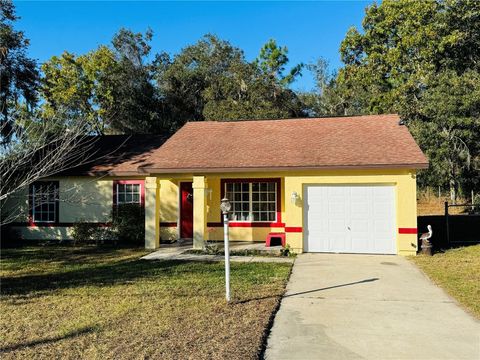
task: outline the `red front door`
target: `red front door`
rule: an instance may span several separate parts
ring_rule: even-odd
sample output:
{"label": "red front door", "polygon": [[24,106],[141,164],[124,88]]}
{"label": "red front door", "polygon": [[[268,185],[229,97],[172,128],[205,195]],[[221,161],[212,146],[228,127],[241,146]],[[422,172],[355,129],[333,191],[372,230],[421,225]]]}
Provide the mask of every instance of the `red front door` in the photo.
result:
{"label": "red front door", "polygon": [[180,186],[181,197],[180,210],[180,234],[181,238],[193,238],[193,191],[191,182],[182,182]]}

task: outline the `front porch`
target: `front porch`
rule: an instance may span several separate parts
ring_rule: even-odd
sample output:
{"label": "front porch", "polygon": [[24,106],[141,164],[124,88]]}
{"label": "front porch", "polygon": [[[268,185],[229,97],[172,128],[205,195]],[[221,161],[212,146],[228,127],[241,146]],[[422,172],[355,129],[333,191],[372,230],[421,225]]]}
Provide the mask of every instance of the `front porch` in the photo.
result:
{"label": "front porch", "polygon": [[[204,249],[206,242],[218,242],[219,246],[223,246],[223,219],[220,209],[220,200],[225,196],[230,197],[232,202],[232,218],[230,222],[230,239],[232,243],[232,250],[248,249],[262,251],[270,251],[265,246],[265,241],[268,234],[272,232],[285,233],[285,224],[281,221],[285,211],[283,197],[284,182],[282,177],[263,178],[254,174],[215,174],[207,176],[180,174],[174,174],[167,176],[147,177],[145,181],[145,248],[150,249],[171,249],[176,247],[181,248],[185,246],[178,239],[190,239],[190,247],[197,250]],[[173,245],[165,244],[174,241]]]}

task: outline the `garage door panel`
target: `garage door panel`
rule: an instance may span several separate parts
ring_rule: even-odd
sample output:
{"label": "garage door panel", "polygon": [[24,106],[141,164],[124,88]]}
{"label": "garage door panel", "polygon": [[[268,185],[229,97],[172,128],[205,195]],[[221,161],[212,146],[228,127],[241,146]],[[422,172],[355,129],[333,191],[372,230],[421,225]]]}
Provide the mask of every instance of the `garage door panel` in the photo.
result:
{"label": "garage door panel", "polygon": [[358,215],[363,213],[367,213],[371,211],[371,207],[366,203],[356,202],[352,202],[351,208],[352,216],[358,216]]}
{"label": "garage door panel", "polygon": [[338,200],[336,201],[338,202],[329,202],[328,205],[328,212],[331,214],[344,215],[345,213],[345,208],[342,203]]}
{"label": "garage door panel", "polygon": [[329,237],[327,242],[329,251],[336,252],[340,249],[341,249],[348,245],[347,242],[349,241],[345,238],[347,237],[343,234],[340,234],[336,233],[338,234],[333,234]]}
{"label": "garage door panel", "polygon": [[345,195],[345,189],[341,187],[327,187],[329,188],[325,188],[330,198],[339,197],[344,197]]}
{"label": "garage door panel", "polygon": [[370,222],[367,220],[352,220],[351,223],[350,227],[350,231],[358,233],[365,232],[363,233],[368,233],[372,230],[370,226]]}
{"label": "garage door panel", "polygon": [[373,231],[377,234],[386,234],[384,233],[390,234],[390,230],[392,226],[393,225],[389,222],[379,221],[375,220],[374,222]]}
{"label": "garage door panel", "polygon": [[316,186],[311,185],[306,188],[305,201],[309,204],[305,208],[305,222],[306,232],[305,247],[307,251],[326,252],[367,253],[395,253],[395,206],[394,187],[385,185],[335,186],[320,185]]}
{"label": "garage door panel", "polygon": [[328,231],[332,233],[339,233],[343,234],[345,229],[347,225],[344,220],[330,220],[328,223]]}
{"label": "garage door panel", "polygon": [[369,197],[370,193],[366,188],[359,186],[355,188],[353,188],[353,187],[346,190],[350,193],[350,197],[355,200],[363,200]]}
{"label": "garage door panel", "polygon": [[373,207],[374,213],[376,214],[387,213],[391,214],[393,211],[393,209],[391,207],[391,203],[389,202],[380,202],[376,201]]}

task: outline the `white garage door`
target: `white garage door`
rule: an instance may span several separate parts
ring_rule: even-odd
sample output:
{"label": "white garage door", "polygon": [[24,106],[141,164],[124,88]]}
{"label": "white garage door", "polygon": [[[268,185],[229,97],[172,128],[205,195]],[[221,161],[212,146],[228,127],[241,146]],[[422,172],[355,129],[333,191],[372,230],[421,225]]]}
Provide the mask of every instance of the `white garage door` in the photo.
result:
{"label": "white garage door", "polygon": [[314,252],[364,253],[396,254],[395,237],[395,199],[394,186],[380,186],[366,185],[352,186],[340,185],[338,186],[310,186],[306,188],[304,223],[305,235],[305,251]]}

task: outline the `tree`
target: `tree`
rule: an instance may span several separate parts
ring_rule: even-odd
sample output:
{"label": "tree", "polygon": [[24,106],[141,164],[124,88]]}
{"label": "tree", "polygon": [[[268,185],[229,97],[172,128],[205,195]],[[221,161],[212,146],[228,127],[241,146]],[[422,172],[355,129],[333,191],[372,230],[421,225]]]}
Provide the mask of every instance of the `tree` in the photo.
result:
{"label": "tree", "polygon": [[207,34],[195,44],[186,47],[173,57],[163,56],[157,63],[157,79],[161,93],[164,97],[173,116],[172,126],[177,129],[187,121],[197,121],[205,119],[204,109],[207,102],[217,99],[217,96],[221,96],[219,92],[223,79],[229,79],[237,84],[249,80],[238,75],[247,70],[243,52],[229,43],[211,34]]}
{"label": "tree", "polygon": [[[478,184],[478,165],[475,159],[479,157],[480,131],[480,73],[470,70],[458,75],[452,69],[435,75],[429,83],[429,87],[422,95],[420,111],[424,117],[423,121],[418,121],[411,126],[419,141],[420,145],[424,148],[432,163],[428,181],[436,185],[441,185],[445,178],[448,182],[451,200],[456,202],[459,186],[467,190]],[[477,172],[477,182],[474,181],[472,170]]]}
{"label": "tree", "polygon": [[[32,115],[21,122],[17,122],[10,128],[9,141],[4,143],[0,156],[0,226],[15,220],[19,213],[25,213],[26,208],[14,208],[7,206],[9,210],[8,215],[2,211],[8,200],[13,198],[32,183],[43,178],[52,176],[62,171],[82,164],[90,160],[89,149],[96,139],[86,136],[84,124],[79,123],[60,129],[55,121],[48,123]],[[6,133],[5,129],[1,128],[2,132]]]}
{"label": "tree", "polygon": [[[46,121],[51,122],[53,118],[65,122],[61,126],[68,124],[72,125],[78,122],[85,122],[89,125],[88,132],[99,134],[103,134],[108,131],[110,124],[105,115],[106,101],[100,101],[112,92],[106,91],[104,84],[105,72],[110,72],[116,65],[110,50],[102,46],[96,51],[77,57],[73,54],[65,52],[60,57],[54,56],[41,66],[44,75],[42,79],[42,96],[45,101],[43,105],[43,114]],[[104,57],[103,62],[98,58]],[[63,116],[57,116],[60,112]],[[111,104],[111,94],[109,98]],[[106,107],[111,108],[111,105]]]}
{"label": "tree", "polygon": [[[22,32],[13,30],[13,23],[16,19],[14,6],[10,1],[0,0],[0,76],[0,106],[1,110],[0,125],[1,144],[0,153],[0,226],[15,219],[21,209],[11,209],[10,213],[5,215],[2,211],[6,202],[35,181],[52,175],[75,165],[81,164],[83,160],[87,160],[85,153],[89,145],[86,139],[85,122],[78,122],[72,126],[64,121],[66,114],[61,109],[55,113],[55,117],[48,116],[37,107],[39,80],[39,73],[36,62],[26,56],[28,41]],[[75,70],[74,66],[68,69]],[[65,61],[69,59],[66,55]]]}
{"label": "tree", "polygon": [[112,40],[113,48],[117,63],[117,71],[113,72],[111,77],[106,80],[110,82],[111,95],[113,100],[111,108],[105,109],[106,115],[110,120],[113,128],[122,133],[157,133],[162,131],[163,127],[160,101],[158,92],[154,85],[154,65],[146,61],[151,49],[149,44],[153,35],[152,30],[147,30],[145,34],[135,33],[126,29],[121,29]]}
{"label": "tree", "polygon": [[[288,88],[290,84],[299,73],[294,68],[287,77],[283,75],[284,67],[288,62],[286,55],[286,48],[281,48],[282,52],[275,52],[276,61],[276,70],[256,60],[251,63],[244,61],[242,53],[242,61],[233,63],[229,70],[220,74],[217,78],[204,92],[205,103],[203,114],[206,120],[272,119],[304,116],[303,105],[297,94]],[[267,53],[261,51],[264,57],[265,62],[267,62]],[[273,60],[269,63],[273,66]],[[282,56],[281,62],[278,58]]]}
{"label": "tree", "polygon": [[25,112],[30,112],[34,107],[37,102],[37,92],[39,76],[36,62],[25,54],[29,44],[29,40],[25,38],[24,33],[14,29],[13,24],[18,18],[15,14],[15,9],[13,3],[8,0],[0,0],[0,128],[2,131],[0,145],[4,145],[14,134],[12,131],[17,117],[23,116]]}
{"label": "tree", "polygon": [[[177,128],[187,121],[249,119],[290,117],[302,114],[300,101],[294,92],[287,87],[299,72],[292,70],[291,75],[283,76],[283,67],[287,64],[286,49],[281,47],[283,58],[276,55],[277,63],[275,73],[271,78],[273,67],[268,68],[270,72],[268,76],[262,69],[257,60],[252,63],[246,61],[242,50],[215,36],[208,34],[195,44],[185,48],[178,54],[172,58],[165,56],[157,64],[157,76],[160,92],[163,96],[173,118],[172,125]],[[264,58],[266,70],[267,56],[265,52]]]}
{"label": "tree", "polygon": [[439,57],[439,45],[442,41],[441,25],[437,20],[440,7],[437,1],[414,2],[406,2],[385,1],[380,5],[374,4],[367,8],[365,17],[363,21],[363,34],[354,28],[350,29],[342,42],[340,50],[343,62],[347,65],[341,70],[341,80],[348,86],[354,88],[358,83],[367,91],[362,98],[356,98],[361,101],[361,111],[369,113],[382,113],[399,111],[398,100],[403,102],[401,109],[405,115],[418,112],[415,101],[427,75],[438,68]]}
{"label": "tree", "polygon": [[273,88],[271,83],[260,76],[256,67],[252,64],[246,64],[229,76],[222,76],[213,85],[204,90],[204,98],[206,102],[204,106],[203,113],[205,120],[230,120],[253,119],[269,119],[295,117],[302,116],[302,103],[296,94],[289,89],[284,89],[277,93]]}
{"label": "tree", "polygon": [[319,58],[315,63],[309,64],[306,67],[313,75],[315,79],[315,87],[314,91],[301,94],[301,98],[307,110],[306,111],[312,116],[333,116],[350,115],[348,106],[350,105],[347,100],[346,89],[339,84],[342,84],[338,81],[336,72],[329,72],[328,63],[324,58]]}
{"label": "tree", "polygon": [[[258,69],[263,82],[268,86],[269,94],[272,99],[274,104],[281,107],[281,104],[287,104],[292,103],[298,106],[300,102],[296,102],[297,97],[288,87],[292,84],[297,77],[301,76],[301,71],[304,66],[303,64],[298,64],[294,66],[285,74],[287,64],[289,63],[288,52],[288,48],[279,46],[274,39],[270,39],[260,50],[259,56],[255,59],[254,64]],[[293,111],[292,117],[297,116],[298,108]]]}
{"label": "tree", "polygon": [[300,64],[293,66],[285,75],[286,66],[289,62],[288,53],[288,48],[279,46],[274,39],[271,39],[261,47],[259,56],[254,62],[261,71],[263,75],[270,79],[270,81],[282,87],[287,87],[299,76],[301,76],[301,71],[304,65]]}
{"label": "tree", "polygon": [[363,22],[363,34],[354,28],[350,29],[342,42],[340,50],[345,67],[341,71],[341,80],[349,85],[360,84],[367,90],[369,95],[362,103],[362,111],[372,113],[400,111],[406,116],[415,117],[418,113],[418,99],[432,73],[436,73],[445,69],[453,69],[460,73],[468,69],[478,68],[480,53],[479,47],[480,3],[476,1],[433,0],[420,2],[408,1],[399,2],[390,0],[368,7]]}
{"label": "tree", "polygon": [[[439,178],[441,184],[449,187],[454,202],[459,184],[472,183],[472,176],[479,176],[464,170],[466,149],[472,158],[478,158],[471,131],[466,131],[479,117],[472,102],[474,91],[469,95],[463,91],[471,88],[471,83],[480,70],[480,1],[435,0],[418,2],[385,0],[380,4],[374,4],[367,8],[361,32],[354,28],[350,29],[342,42],[340,50],[344,67],[340,69],[337,78],[337,85],[345,98],[347,111],[351,113],[383,113],[398,112],[407,122],[413,134],[425,152],[431,156],[432,165],[430,170],[421,174],[422,179]],[[450,159],[447,171],[439,171],[445,164],[443,155]],[[442,136],[432,134],[439,128]],[[470,110],[465,112],[466,103],[471,105]],[[447,112],[442,114],[438,109],[442,109]],[[456,89],[457,94],[448,90]],[[425,140],[425,136],[429,136],[430,141]]]}
{"label": "tree", "polygon": [[110,133],[153,133],[163,131],[163,126],[161,122],[160,103],[158,92],[153,83],[153,65],[144,60],[149,56],[152,33],[148,30],[145,35],[122,29],[113,37],[112,47],[102,46],[84,55],[76,56],[65,51],[60,57],[54,56],[41,67],[44,74],[42,81],[42,95],[45,100],[44,109],[46,118],[54,118],[56,113],[61,112],[66,116],[59,118],[71,123],[78,121],[87,121],[90,132],[99,134]]}

